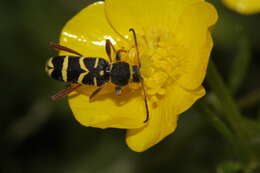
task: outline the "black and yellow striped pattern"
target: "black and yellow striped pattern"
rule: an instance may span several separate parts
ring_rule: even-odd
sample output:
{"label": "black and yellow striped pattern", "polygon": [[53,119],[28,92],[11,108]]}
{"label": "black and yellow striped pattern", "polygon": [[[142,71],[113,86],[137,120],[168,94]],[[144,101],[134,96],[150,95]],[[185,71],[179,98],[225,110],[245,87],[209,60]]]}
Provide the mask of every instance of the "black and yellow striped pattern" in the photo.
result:
{"label": "black and yellow striped pattern", "polygon": [[77,56],[58,56],[50,58],[46,65],[46,71],[50,77],[51,77],[57,80],[74,83],[91,85],[98,86],[104,85],[105,83],[109,81],[109,75],[107,72],[109,68],[109,63],[105,60],[102,58],[85,57]]}

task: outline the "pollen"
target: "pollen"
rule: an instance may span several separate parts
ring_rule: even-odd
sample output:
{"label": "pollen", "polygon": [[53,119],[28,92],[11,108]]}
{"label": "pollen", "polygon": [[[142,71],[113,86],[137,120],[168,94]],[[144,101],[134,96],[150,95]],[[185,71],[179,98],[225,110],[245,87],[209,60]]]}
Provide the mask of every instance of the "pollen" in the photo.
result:
{"label": "pollen", "polygon": [[[138,43],[140,54],[141,68],[140,70],[143,78],[149,101],[151,101],[153,107],[156,108],[160,102],[160,100],[164,98],[170,85],[172,85],[179,75],[179,70],[177,70],[181,62],[176,53],[176,48],[178,48],[178,45],[173,43],[175,42],[173,33],[164,33],[157,31],[146,32],[153,34],[147,35],[141,34],[137,35]],[[129,51],[129,58],[131,62],[136,62],[137,57],[136,53],[136,49],[133,44]],[[169,40],[173,40],[170,42],[174,44],[169,45]]]}

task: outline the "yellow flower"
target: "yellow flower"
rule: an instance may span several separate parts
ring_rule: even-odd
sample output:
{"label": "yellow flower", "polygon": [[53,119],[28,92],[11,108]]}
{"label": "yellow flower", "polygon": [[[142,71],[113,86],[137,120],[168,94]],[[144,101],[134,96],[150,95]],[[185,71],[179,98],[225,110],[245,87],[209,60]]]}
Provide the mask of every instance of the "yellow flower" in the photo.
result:
{"label": "yellow flower", "polygon": [[[122,48],[128,51],[122,55],[124,60],[132,64],[136,62],[136,50],[134,43],[133,36],[129,29],[132,28],[136,31],[140,54],[142,67],[141,72],[144,79],[145,88],[147,92],[150,116],[149,120],[145,123],[146,115],[143,93],[139,85],[138,86],[131,84],[123,88],[123,93],[119,96],[115,96],[113,84],[108,84],[95,98],[94,102],[88,103],[89,96],[95,88],[90,86],[85,86],[70,94],[69,99],[69,103],[75,117],[82,125],[100,128],[120,128],[127,129],[126,141],[129,147],[133,150],[139,152],[143,151],[156,144],[176,129],[179,114],[187,110],[194,102],[205,94],[202,84],[205,75],[209,57],[213,44],[209,29],[217,21],[217,13],[214,7],[203,0],[131,0],[126,1],[118,0],[107,0],[104,2],[97,2],[87,7],[69,21],[65,26],[62,31],[60,39],[60,44],[75,50],[85,56],[102,57],[108,59],[104,47],[106,39],[110,39],[114,46],[118,49]],[[68,55],[68,53],[60,52],[61,55]]]}
{"label": "yellow flower", "polygon": [[222,0],[225,5],[231,9],[232,9],[242,14],[253,14],[259,12],[260,12],[260,1],[258,0]]}

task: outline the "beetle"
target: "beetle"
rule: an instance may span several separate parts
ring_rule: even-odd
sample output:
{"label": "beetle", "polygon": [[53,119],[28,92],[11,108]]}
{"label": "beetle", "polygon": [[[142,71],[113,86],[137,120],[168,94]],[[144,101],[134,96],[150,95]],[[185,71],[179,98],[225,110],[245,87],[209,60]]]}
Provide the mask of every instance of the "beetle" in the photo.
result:
{"label": "beetle", "polygon": [[[129,82],[140,83],[142,87],[144,94],[144,99],[146,111],[146,118],[144,122],[147,122],[149,118],[149,111],[147,101],[146,91],[145,91],[143,79],[141,75],[140,68],[141,67],[138,47],[136,37],[136,32],[132,28],[128,30],[133,33],[135,45],[137,51],[138,65],[131,65],[128,63],[121,60],[121,52],[127,52],[123,49],[116,50],[110,40],[106,40],[105,49],[109,59],[109,62],[103,58],[99,57],[87,57],[82,55],[74,50],[64,46],[54,43],[50,43],[51,46],[56,49],[75,54],[77,56],[58,56],[52,57],[48,60],[46,64],[45,69],[47,73],[50,77],[60,81],[77,84],[76,86],[72,87],[69,86],[68,88],[60,91],[52,97],[53,101],[68,94],[83,85],[88,85],[97,86],[97,88],[89,97],[90,101],[93,101],[94,96],[96,96],[104,87],[108,82],[110,82],[115,85],[115,94],[120,95],[122,91],[122,87],[128,85]],[[115,53],[115,62],[112,61],[111,53],[112,49]]]}

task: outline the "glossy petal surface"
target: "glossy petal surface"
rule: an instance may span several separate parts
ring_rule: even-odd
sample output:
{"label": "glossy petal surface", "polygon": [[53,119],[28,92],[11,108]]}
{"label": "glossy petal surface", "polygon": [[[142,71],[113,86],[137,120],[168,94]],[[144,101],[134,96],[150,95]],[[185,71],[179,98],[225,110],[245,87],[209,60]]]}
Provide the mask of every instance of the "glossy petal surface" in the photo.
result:
{"label": "glossy petal surface", "polygon": [[[82,125],[103,128],[113,127],[120,128],[136,128],[141,127],[145,124],[143,122],[145,119],[144,107],[140,106],[134,109],[132,108],[139,104],[143,105],[143,100],[139,92],[134,93],[130,93],[124,90],[121,96],[115,96],[114,89],[110,84],[104,88],[102,92],[96,96],[95,101],[89,103],[89,95],[94,91],[95,87],[85,86],[76,92],[72,93],[69,98],[69,103],[75,117]],[[104,47],[106,39],[110,39],[117,48],[117,45],[123,46],[121,39],[113,30],[109,25],[104,14],[104,3],[98,2],[87,7],[69,21],[68,22],[63,29],[60,40],[60,44],[75,50],[85,56],[102,57],[108,59]],[[62,52],[60,54],[68,55],[70,53]],[[126,101],[125,97],[129,98]]]}
{"label": "glossy petal surface", "polygon": [[[76,15],[68,21],[62,30],[60,40],[60,44],[68,47],[75,50],[85,56],[100,57],[107,58],[107,55],[105,51],[105,40],[109,38],[116,47],[119,43],[122,47],[124,44],[121,38],[113,30],[110,26],[106,19],[104,12],[104,2],[97,2],[87,7],[82,10]],[[60,54],[64,54],[67,55],[68,53],[61,52]]]}

